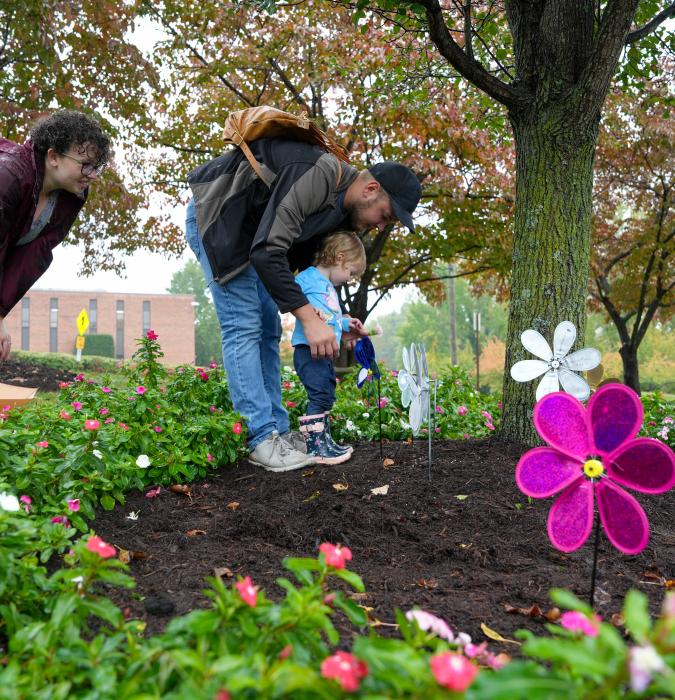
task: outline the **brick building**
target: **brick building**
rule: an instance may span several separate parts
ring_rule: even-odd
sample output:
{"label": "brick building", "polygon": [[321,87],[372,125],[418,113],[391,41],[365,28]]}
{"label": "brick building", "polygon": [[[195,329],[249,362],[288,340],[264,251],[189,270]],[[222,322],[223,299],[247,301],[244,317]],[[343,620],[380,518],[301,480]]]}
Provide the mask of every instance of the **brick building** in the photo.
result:
{"label": "brick building", "polygon": [[76,318],[82,309],[86,309],[90,324],[85,334],[107,334],[113,336],[116,358],[128,360],[137,348],[136,340],[150,328],[159,334],[159,341],[165,354],[163,361],[167,364],[193,363],[195,359],[194,297],[190,295],[146,294],[123,294],[94,291],[30,290],[6,317],[5,324],[12,338],[12,349],[39,352],[53,352],[74,353],[77,330]]}

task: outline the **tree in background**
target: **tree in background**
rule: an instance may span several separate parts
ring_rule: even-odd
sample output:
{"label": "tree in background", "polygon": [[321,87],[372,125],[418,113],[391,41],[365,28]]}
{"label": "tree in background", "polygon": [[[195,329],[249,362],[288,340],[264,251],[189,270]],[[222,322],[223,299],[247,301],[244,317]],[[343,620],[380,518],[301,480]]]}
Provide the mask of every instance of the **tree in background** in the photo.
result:
{"label": "tree in background", "polygon": [[199,365],[208,365],[212,360],[222,364],[221,334],[214,307],[206,286],[203,273],[199,264],[196,260],[189,260],[183,267],[172,276],[171,283],[167,291],[173,294],[194,294],[196,304],[195,311],[195,362]]}
{"label": "tree in background", "polygon": [[[518,336],[530,326],[549,336],[561,319],[571,320],[579,331],[578,343],[583,343],[586,315],[587,283],[590,269],[593,163],[600,118],[608,89],[623,57],[619,81],[635,90],[660,70],[656,58],[664,49],[666,31],[661,24],[675,13],[675,5],[654,0],[560,1],[510,0],[503,5],[494,1],[442,3],[438,0],[395,1],[391,0],[356,0],[355,21],[367,24],[366,11],[390,20],[403,45],[423,30],[449,65],[485,96],[506,109],[516,145],[516,191],[509,323],[506,366],[526,357]],[[505,372],[503,436],[514,441],[531,443],[537,440],[531,421],[533,387],[515,382]]]}
{"label": "tree in background", "polygon": [[669,106],[673,104],[672,81],[664,78],[651,84],[639,100],[629,99],[619,91],[614,91],[609,98],[597,154],[595,200],[594,250],[591,296],[595,308],[602,308],[617,329],[625,383],[640,393],[638,350],[652,321],[667,322],[675,313],[675,266],[672,259],[675,252],[675,157],[673,143],[675,132]]}
{"label": "tree in background", "polygon": [[0,109],[3,136],[22,143],[35,119],[56,108],[77,109],[94,115],[113,137],[117,160],[91,191],[91,198],[72,230],[67,242],[82,242],[84,247],[82,271],[87,274],[96,268],[118,270],[124,267],[123,256],[140,248],[177,254],[183,246],[174,227],[161,217],[148,218],[144,213],[150,202],[148,185],[132,187],[124,174],[135,162],[125,162],[137,134],[143,147],[148,145],[143,136],[148,127],[146,98],[157,86],[157,72],[130,38],[135,18],[135,3],[121,3],[110,0],[73,0],[69,2],[45,2],[41,0],[0,0]]}

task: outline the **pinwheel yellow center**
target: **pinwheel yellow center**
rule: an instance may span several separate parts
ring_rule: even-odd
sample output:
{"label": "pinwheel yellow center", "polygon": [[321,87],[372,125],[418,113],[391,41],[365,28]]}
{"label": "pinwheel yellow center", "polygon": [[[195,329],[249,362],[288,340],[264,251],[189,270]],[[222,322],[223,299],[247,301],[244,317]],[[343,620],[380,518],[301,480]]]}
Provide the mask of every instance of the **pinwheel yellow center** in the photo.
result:
{"label": "pinwheel yellow center", "polygon": [[604,471],[603,465],[601,461],[597,459],[589,459],[584,463],[583,468],[585,474],[589,479],[598,478],[603,475]]}

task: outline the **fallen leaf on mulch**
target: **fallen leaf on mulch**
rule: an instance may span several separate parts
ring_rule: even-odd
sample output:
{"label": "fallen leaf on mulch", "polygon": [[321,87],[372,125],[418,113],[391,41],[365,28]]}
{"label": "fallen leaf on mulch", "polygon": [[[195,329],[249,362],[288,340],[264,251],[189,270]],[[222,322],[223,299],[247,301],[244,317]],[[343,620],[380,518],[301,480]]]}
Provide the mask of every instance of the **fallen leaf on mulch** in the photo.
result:
{"label": "fallen leaf on mulch", "polygon": [[174,484],[169,487],[169,491],[176,493],[191,496],[191,487],[187,485],[178,484]]}
{"label": "fallen leaf on mulch", "polygon": [[226,508],[227,508],[233,511],[239,508],[240,504],[240,503],[236,501],[232,501],[227,504]]}
{"label": "fallen leaf on mulch", "polygon": [[675,588],[675,579],[667,579],[657,571],[654,572],[648,571],[643,574],[643,578],[648,580],[653,581],[663,586],[667,589],[671,589]]}
{"label": "fallen leaf on mulch", "polygon": [[344,491],[348,489],[348,485],[343,483],[338,483],[332,484],[333,489],[337,491]]}
{"label": "fallen leaf on mulch", "polygon": [[234,574],[230,568],[226,567],[217,567],[213,569],[214,576],[221,578],[224,576],[231,578],[234,577]]}
{"label": "fallen leaf on mulch", "polygon": [[314,500],[319,497],[320,497],[321,494],[318,490],[314,492],[303,501],[304,503],[308,503]]}
{"label": "fallen leaf on mulch", "polygon": [[186,532],[187,537],[192,537],[200,535],[207,535],[206,531],[199,529],[191,529]]}
{"label": "fallen leaf on mulch", "polygon": [[504,603],[503,606],[506,612],[510,614],[519,614],[527,617],[536,618],[543,618],[550,622],[556,622],[561,616],[561,611],[556,606],[544,612],[536,603],[527,608],[514,606],[508,603]]}
{"label": "fallen leaf on mulch", "polygon": [[622,614],[623,613],[615,613],[611,616],[610,620],[611,624],[616,627],[623,627],[624,625],[624,618]]}
{"label": "fallen leaf on mulch", "polygon": [[521,645],[521,642],[505,638],[497,632],[488,627],[485,623],[481,623],[480,627],[484,634],[489,638],[495,641],[503,643],[510,643],[518,645]]}
{"label": "fallen leaf on mulch", "polygon": [[371,493],[374,495],[388,495],[389,486],[388,484],[383,486],[371,489]]}
{"label": "fallen leaf on mulch", "polygon": [[385,458],[383,461],[383,467],[386,469],[394,465],[394,460],[390,458]]}
{"label": "fallen leaf on mulch", "polygon": [[315,470],[311,469],[313,470],[308,470],[303,472],[302,475],[304,477],[314,476]]}
{"label": "fallen leaf on mulch", "polygon": [[128,550],[122,549],[120,549],[118,557],[119,561],[123,563],[128,564],[131,560],[131,554]]}
{"label": "fallen leaf on mulch", "polygon": [[427,580],[427,579],[422,578],[417,581],[417,585],[425,589],[430,590],[434,589],[438,587],[438,580],[433,578]]}
{"label": "fallen leaf on mulch", "polygon": [[455,497],[457,500],[462,501],[468,498],[468,495],[467,495],[459,494],[461,495],[456,495]]}
{"label": "fallen leaf on mulch", "polygon": [[350,593],[349,592],[348,597],[355,601],[359,601],[364,600],[370,597],[370,593],[363,593],[353,592],[355,593]]}

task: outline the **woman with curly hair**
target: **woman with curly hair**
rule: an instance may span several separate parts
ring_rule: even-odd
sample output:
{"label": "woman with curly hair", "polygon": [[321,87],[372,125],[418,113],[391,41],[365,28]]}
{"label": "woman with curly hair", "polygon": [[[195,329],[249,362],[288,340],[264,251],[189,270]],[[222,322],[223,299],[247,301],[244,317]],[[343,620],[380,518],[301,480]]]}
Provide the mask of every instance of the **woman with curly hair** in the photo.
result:
{"label": "woman with curly hair", "polygon": [[95,119],[82,113],[69,110],[60,110],[36,123],[23,146],[0,137],[0,361],[6,360],[11,350],[11,339],[4,325],[4,318],[52,262],[52,249],[64,239],[86,200],[89,186],[102,172],[108,162],[110,142]]}

